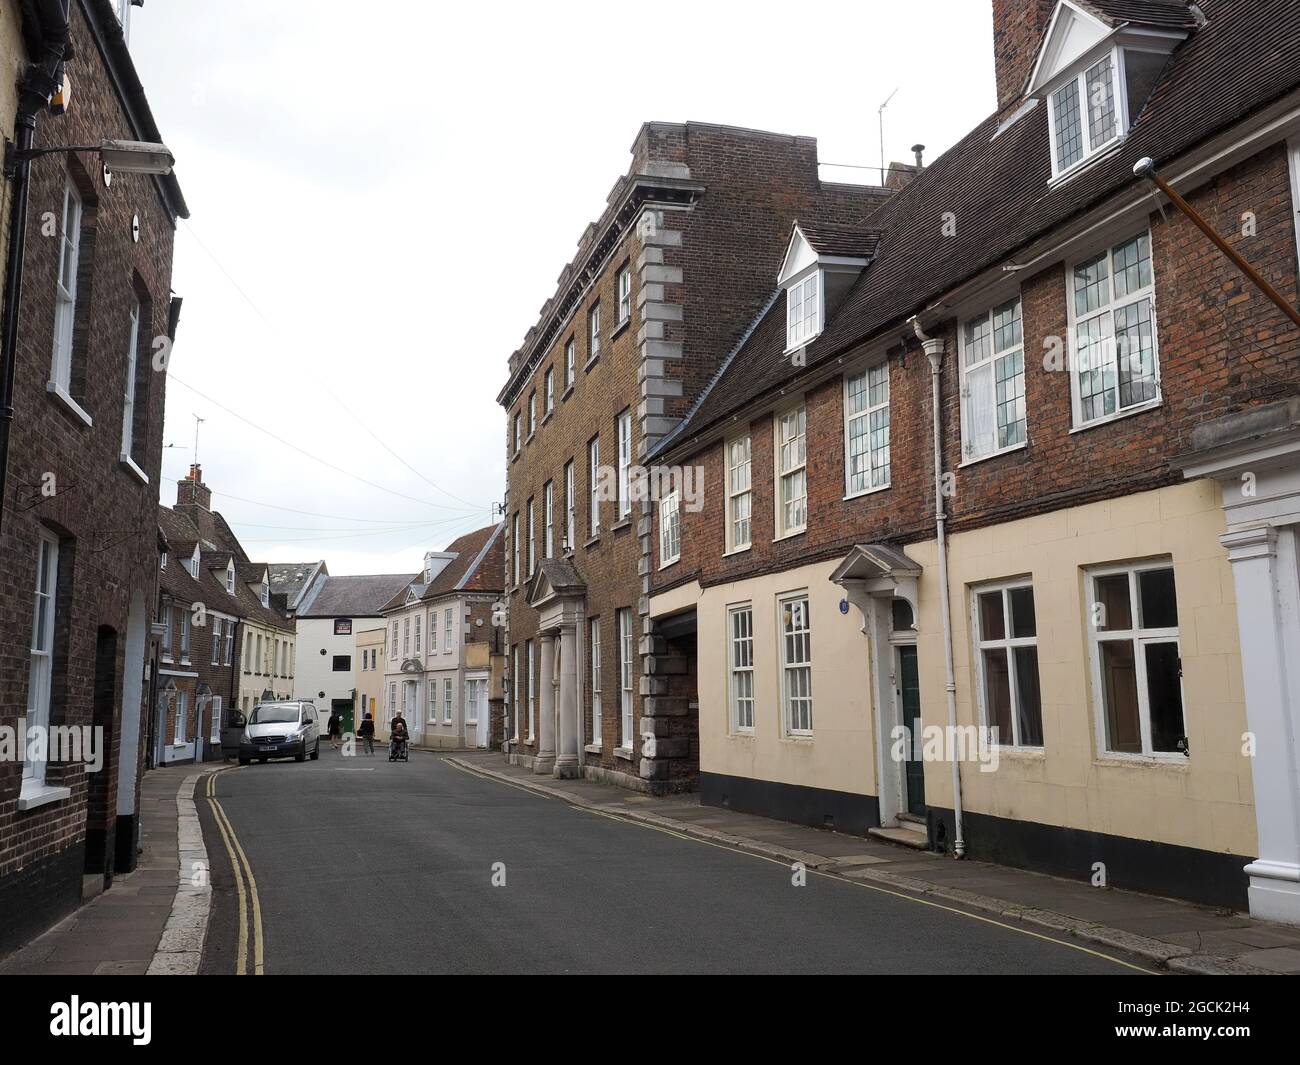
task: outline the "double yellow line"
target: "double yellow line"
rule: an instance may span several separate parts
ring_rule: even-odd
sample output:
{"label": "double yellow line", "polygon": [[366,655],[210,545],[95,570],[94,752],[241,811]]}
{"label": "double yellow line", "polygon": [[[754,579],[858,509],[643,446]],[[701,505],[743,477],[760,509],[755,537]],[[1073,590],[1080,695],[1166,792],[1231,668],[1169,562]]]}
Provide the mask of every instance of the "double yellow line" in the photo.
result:
{"label": "double yellow line", "polygon": [[264,944],[260,902],[255,877],[228,817],[216,796],[215,788],[217,776],[236,767],[228,767],[207,776],[206,795],[211,805],[215,821],[229,855],[237,889],[239,902],[238,955],[236,965],[236,975],[249,975],[249,928],[251,919],[252,935],[252,975],[264,975]]}

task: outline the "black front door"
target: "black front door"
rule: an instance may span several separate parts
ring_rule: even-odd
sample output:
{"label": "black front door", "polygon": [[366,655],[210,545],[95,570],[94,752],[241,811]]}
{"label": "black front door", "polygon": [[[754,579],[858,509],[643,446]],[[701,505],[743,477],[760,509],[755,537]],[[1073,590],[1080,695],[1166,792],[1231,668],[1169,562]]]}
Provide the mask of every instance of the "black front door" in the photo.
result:
{"label": "black front door", "polygon": [[917,648],[913,646],[899,647],[898,654],[899,661],[898,688],[902,711],[902,722],[908,730],[909,742],[905,767],[905,805],[908,812],[924,816],[925,811],[923,763],[919,756],[920,738],[917,734],[920,718],[920,704]]}

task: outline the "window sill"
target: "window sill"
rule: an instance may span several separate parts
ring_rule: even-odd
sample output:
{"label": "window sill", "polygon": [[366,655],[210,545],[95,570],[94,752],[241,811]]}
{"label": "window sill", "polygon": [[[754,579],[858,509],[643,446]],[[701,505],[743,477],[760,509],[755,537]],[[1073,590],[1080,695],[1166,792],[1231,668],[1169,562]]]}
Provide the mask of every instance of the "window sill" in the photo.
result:
{"label": "window sill", "polygon": [[42,783],[39,784],[29,780],[24,780],[17,803],[17,808],[19,812],[27,811],[64,800],[71,796],[71,789],[66,787],[49,786]]}
{"label": "window sill", "polygon": [[536,436],[536,427],[534,427],[525,438],[524,445],[526,447],[530,445]]}
{"label": "window sill", "polygon": [[142,484],[147,485],[150,483],[148,475],[135,463],[129,454],[122,454],[119,459],[121,466],[133,474]]}
{"label": "window sill", "polygon": [[772,542],[776,543],[804,535],[808,531],[806,526],[799,529],[786,532],[774,537]]}
{"label": "window sill", "polygon": [[589,744],[584,746],[584,752],[586,753],[599,755],[604,752],[601,744],[597,743],[595,744]]}
{"label": "window sill", "polygon": [[1010,454],[1025,450],[1028,445],[1028,440],[987,454],[964,460],[957,465],[958,470]]}
{"label": "window sill", "polygon": [[625,747],[616,747],[613,752],[615,758],[631,762],[634,758],[634,753],[633,749]]}
{"label": "window sill", "polygon": [[584,373],[589,372],[600,359],[600,354],[598,351],[596,354],[590,357],[584,365]]}
{"label": "window sill", "polygon": [[799,744],[812,744],[814,737],[813,732],[787,732],[782,736],[782,740],[786,742],[791,742]]}
{"label": "window sill", "polygon": [[599,533],[596,533],[583,543],[584,548],[589,550],[600,543],[601,537]]}
{"label": "window sill", "polygon": [[554,408],[552,407],[545,412],[540,422],[540,426],[544,426],[552,419],[554,412]]}
{"label": "window sill", "polygon": [[729,739],[747,740],[751,741],[755,739],[755,730],[751,729],[747,729],[733,728],[729,735]]}
{"label": "window sill", "polygon": [[513,453],[511,457],[511,461],[512,463],[518,460],[522,453],[521,449],[516,449]]}
{"label": "window sill", "polygon": [[630,514],[621,518],[611,526],[611,531],[616,533],[630,528],[632,524],[632,518]]}
{"label": "window sill", "polygon": [[574,394],[575,388],[574,384],[570,383],[562,394],[561,397],[561,402],[565,402]]}
{"label": "window sill", "polygon": [[1117,752],[1104,752],[1096,756],[1094,764],[1098,766],[1113,767],[1160,767],[1190,769],[1190,758],[1178,752],[1129,754]]}
{"label": "window sill", "polygon": [[619,336],[623,332],[629,328],[631,324],[632,318],[631,313],[616,326],[611,335],[611,341]]}
{"label": "window sill", "polygon": [[856,499],[876,494],[888,490],[892,487],[892,483],[848,493],[842,497],[844,501]]}
{"label": "window sill", "polygon": [[747,553],[752,550],[752,544],[753,543],[723,551],[723,557],[735,556]]}
{"label": "window sill", "polygon": [[1067,182],[1118,151],[1126,141],[1126,135],[1120,134],[1112,144],[1076,162],[1069,168],[1054,175],[1048,182],[1049,189],[1053,189]]}
{"label": "window sill", "polygon": [[70,394],[54,382],[50,380],[47,384],[47,390],[50,396],[87,427],[93,427],[93,420],[90,414],[85,410],[72,398]]}
{"label": "window sill", "polygon": [[1156,399],[1128,409],[1074,427],[1069,430],[1070,435],[1086,431],[1156,409],[1162,406],[1162,397],[1157,397]]}

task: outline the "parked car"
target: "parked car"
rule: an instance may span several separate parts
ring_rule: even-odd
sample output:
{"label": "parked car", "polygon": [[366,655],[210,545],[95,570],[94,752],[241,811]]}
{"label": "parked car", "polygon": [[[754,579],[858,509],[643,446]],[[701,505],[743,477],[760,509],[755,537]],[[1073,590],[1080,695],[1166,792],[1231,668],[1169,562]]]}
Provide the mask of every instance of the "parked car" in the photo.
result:
{"label": "parked car", "polygon": [[240,738],[238,760],[240,765],[247,765],[254,759],[264,763],[272,758],[294,757],[296,761],[304,761],[309,755],[314,761],[319,755],[319,723],[316,709],[310,701],[263,702],[254,707],[247,720]]}

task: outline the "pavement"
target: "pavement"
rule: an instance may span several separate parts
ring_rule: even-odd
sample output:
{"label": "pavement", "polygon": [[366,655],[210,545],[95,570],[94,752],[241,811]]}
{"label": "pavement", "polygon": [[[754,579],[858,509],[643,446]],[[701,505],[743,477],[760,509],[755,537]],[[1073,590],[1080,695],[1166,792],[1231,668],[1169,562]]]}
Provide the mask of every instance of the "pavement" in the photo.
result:
{"label": "pavement", "polygon": [[[181,879],[194,874],[192,868],[182,868],[178,791],[184,787],[187,797],[203,767],[187,765],[149,770],[141,784],[141,852],[136,870],[116,877],[110,889],[100,894],[34,940],[0,960],[0,975],[144,975],[153,972],[187,972],[197,968],[197,952],[192,931],[183,945],[179,940],[182,925],[192,929],[206,926],[206,906],[196,906],[183,896],[201,894],[201,890],[183,887]],[[192,845],[193,836],[184,841]]]}
{"label": "pavement", "polygon": [[650,824],[778,860],[796,862],[831,875],[899,890],[1024,923],[1060,935],[1126,952],[1172,972],[1229,975],[1300,974],[1300,929],[1253,919],[1247,915],[1129,891],[1095,888],[1087,884],[1003,866],[919,851],[894,844],[702,805],[690,794],[657,798],[589,780],[560,780],[508,764],[498,751],[458,752],[447,760],[489,777],[589,809]]}

